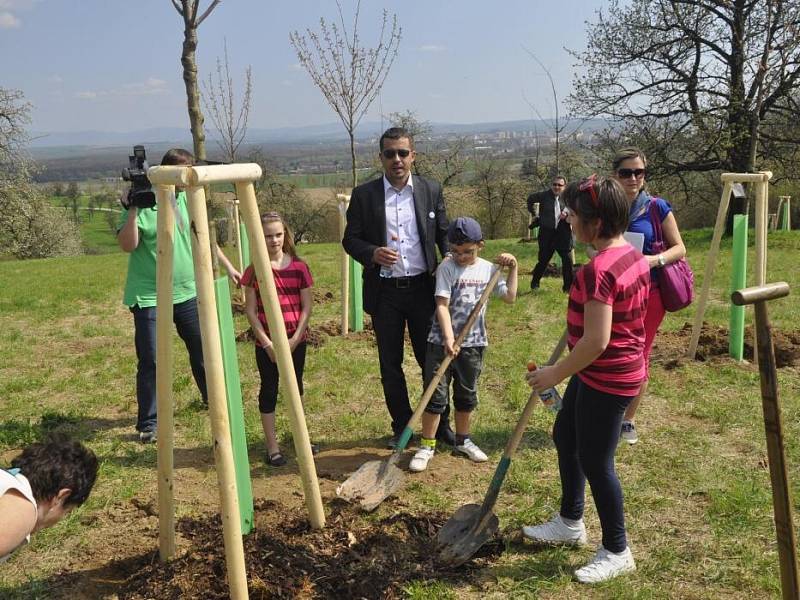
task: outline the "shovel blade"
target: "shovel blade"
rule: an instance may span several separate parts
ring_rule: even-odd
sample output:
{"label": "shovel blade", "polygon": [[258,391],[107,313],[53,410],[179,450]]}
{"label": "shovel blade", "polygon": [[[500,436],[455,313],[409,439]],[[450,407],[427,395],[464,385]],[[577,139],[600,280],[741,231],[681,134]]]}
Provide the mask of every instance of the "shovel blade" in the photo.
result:
{"label": "shovel blade", "polygon": [[470,504],[460,507],[455,513],[444,525],[437,535],[438,558],[441,563],[451,566],[459,566],[471,558],[479,548],[495,535],[499,528],[499,518],[493,513],[487,513],[482,510],[482,506],[477,504]]}
{"label": "shovel blade", "polygon": [[370,461],[365,463],[336,489],[337,496],[351,502],[358,502],[364,511],[372,511],[385,499],[399,489],[402,484],[404,477],[404,472],[389,461]]}

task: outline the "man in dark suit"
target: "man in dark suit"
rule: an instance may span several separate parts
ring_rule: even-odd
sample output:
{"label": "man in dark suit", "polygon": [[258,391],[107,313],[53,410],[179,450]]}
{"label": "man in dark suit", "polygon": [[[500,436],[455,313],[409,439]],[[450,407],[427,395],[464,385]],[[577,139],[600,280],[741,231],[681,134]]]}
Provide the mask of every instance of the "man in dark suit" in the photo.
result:
{"label": "man in dark suit", "polygon": [[[538,289],[542,277],[554,253],[558,252],[562,262],[562,291],[569,291],[572,282],[573,268],[571,253],[573,241],[571,228],[566,219],[565,207],[559,198],[566,184],[565,178],[559,175],[551,179],[551,189],[530,194],[527,200],[528,211],[535,216],[531,226],[539,226],[538,242],[539,246],[538,255],[538,262],[534,268],[530,286],[532,290]],[[538,203],[539,207],[537,218],[534,205]]]}
{"label": "man in dark suit", "polygon": [[[433,274],[438,264],[436,247],[443,257],[447,251],[446,236],[448,223],[441,187],[438,183],[410,173],[415,157],[413,138],[405,129],[395,127],[387,130],[380,139],[380,158],[384,171],[384,176],[359,186],[352,191],[342,244],[347,253],[364,266],[363,299],[364,310],[371,315],[377,343],[382,383],[386,404],[392,419],[393,436],[388,444],[393,447],[412,414],[404,372],[402,367],[406,324],[414,354],[421,369],[424,365],[426,342],[435,308]],[[437,439],[452,445],[456,440],[445,416],[437,433]]]}

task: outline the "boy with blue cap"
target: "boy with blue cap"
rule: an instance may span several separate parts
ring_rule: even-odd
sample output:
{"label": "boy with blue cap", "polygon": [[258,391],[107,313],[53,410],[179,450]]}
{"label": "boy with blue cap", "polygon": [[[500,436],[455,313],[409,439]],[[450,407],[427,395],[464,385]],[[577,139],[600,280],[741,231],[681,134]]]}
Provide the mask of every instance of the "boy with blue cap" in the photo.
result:
{"label": "boy with blue cap", "polygon": [[448,403],[448,394],[451,380],[453,384],[453,397],[455,409],[456,439],[455,452],[477,462],[486,462],[487,456],[470,438],[470,423],[472,411],[476,408],[478,379],[482,368],[484,350],[488,344],[485,321],[485,305],[471,331],[467,333],[460,346],[455,346],[455,338],[465,324],[470,313],[488,284],[495,268],[509,267],[508,279],[500,278],[494,293],[508,303],[514,303],[517,291],[517,260],[512,254],[502,253],[496,259],[497,267],[478,256],[484,245],[481,229],[477,221],[468,217],[459,217],[449,224],[447,235],[452,259],[445,261],[437,268],[435,292],[436,309],[427,345],[424,378],[427,387],[446,355],[454,357],[447,371],[440,381],[422,417],[422,438],[420,447],[411,461],[409,469],[415,472],[424,471],[435,452],[435,435],[441,414]]}

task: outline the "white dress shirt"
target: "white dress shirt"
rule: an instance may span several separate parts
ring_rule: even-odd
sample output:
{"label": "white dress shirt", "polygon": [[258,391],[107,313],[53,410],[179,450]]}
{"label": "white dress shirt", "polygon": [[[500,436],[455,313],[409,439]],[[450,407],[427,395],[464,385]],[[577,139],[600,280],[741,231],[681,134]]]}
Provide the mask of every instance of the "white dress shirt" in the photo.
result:
{"label": "white dress shirt", "polygon": [[[398,190],[393,187],[384,175],[383,179],[385,196],[386,230],[387,246],[398,251],[399,257],[392,268],[392,277],[406,277],[418,275],[427,271],[427,264],[417,225],[414,202],[413,189],[413,175],[410,175],[407,183],[402,189]],[[393,248],[393,240],[397,241]]]}

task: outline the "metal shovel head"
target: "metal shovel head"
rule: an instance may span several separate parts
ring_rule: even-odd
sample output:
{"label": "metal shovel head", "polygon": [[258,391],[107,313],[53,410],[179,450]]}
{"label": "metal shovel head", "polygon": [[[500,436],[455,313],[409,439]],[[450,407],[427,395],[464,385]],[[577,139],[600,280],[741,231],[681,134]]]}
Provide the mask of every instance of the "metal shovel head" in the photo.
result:
{"label": "metal shovel head", "polygon": [[456,512],[444,525],[437,535],[438,557],[440,562],[452,566],[461,565],[471,558],[479,548],[495,535],[499,528],[499,519],[494,513],[484,514],[481,505],[475,504],[468,504],[459,508]]}
{"label": "metal shovel head", "polygon": [[389,461],[376,461],[365,463],[336,489],[337,496],[352,502],[359,502],[361,507],[367,511],[372,511],[385,499],[392,494],[401,486],[404,476],[403,471]]}

